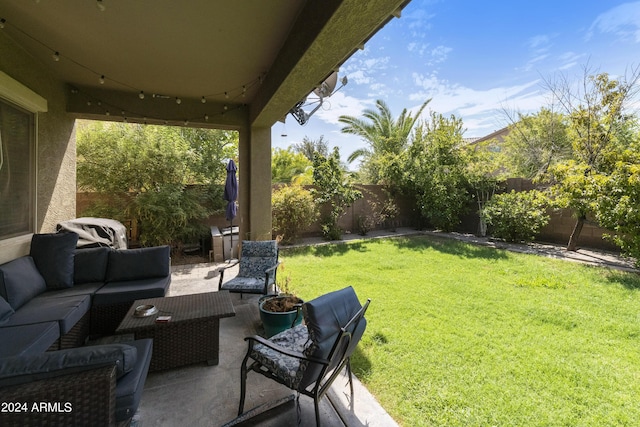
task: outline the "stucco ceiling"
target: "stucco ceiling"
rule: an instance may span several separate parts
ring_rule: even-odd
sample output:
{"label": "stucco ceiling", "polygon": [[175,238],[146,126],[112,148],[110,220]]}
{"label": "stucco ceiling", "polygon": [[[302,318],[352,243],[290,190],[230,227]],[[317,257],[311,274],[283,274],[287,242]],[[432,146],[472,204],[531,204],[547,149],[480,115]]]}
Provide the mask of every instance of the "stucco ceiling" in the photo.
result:
{"label": "stucco ceiling", "polygon": [[298,100],[307,94],[350,55],[359,44],[363,43],[406,4],[409,0],[371,0],[367,2],[328,0],[190,0],[186,1],[166,0],[63,0],[0,0],[0,18],[5,20],[3,32],[69,85],[105,92],[128,93],[139,97],[142,90],[146,99],[154,99],[154,94],[173,101],[177,98],[201,102],[203,96],[208,103],[251,105],[251,120],[268,124],[281,117]]}

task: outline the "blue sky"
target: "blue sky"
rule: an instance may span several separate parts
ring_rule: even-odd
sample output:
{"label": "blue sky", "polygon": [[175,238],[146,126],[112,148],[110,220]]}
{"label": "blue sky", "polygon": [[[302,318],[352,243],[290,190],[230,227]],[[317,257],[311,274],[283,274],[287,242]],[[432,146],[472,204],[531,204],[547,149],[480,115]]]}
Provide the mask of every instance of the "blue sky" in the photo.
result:
{"label": "blue sky", "polygon": [[640,65],[640,1],[630,2],[611,0],[529,0],[520,2],[461,0],[412,0],[402,12],[401,19],[394,18],[341,67],[339,75],[348,77],[349,83],[325,101],[323,107],[313,115],[305,126],[301,126],[288,114],[285,124],[277,123],[272,129],[272,143],[274,147],[284,148],[307,137],[317,140],[322,134],[330,147],[338,146],[343,160],[355,150],[366,145],[359,138],[341,133],[340,114],[359,116],[363,110],[374,107],[376,99],[384,99],[396,118],[404,107],[412,111],[428,99],[432,99],[422,116],[427,117],[429,110],[462,118],[466,129],[465,137],[483,136],[508,125],[504,111],[532,112],[549,103],[544,84],[560,74],[574,81],[583,76],[585,66],[595,72],[607,72],[614,76],[624,75],[628,68]]}

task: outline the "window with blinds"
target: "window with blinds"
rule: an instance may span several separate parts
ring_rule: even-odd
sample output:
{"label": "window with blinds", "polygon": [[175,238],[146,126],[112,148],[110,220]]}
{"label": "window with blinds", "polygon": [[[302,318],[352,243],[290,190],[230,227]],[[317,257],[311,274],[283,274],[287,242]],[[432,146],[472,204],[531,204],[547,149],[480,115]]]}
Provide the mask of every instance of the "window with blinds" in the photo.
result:
{"label": "window with blinds", "polygon": [[0,240],[27,234],[34,232],[36,171],[35,170],[35,113],[30,112],[0,97]]}

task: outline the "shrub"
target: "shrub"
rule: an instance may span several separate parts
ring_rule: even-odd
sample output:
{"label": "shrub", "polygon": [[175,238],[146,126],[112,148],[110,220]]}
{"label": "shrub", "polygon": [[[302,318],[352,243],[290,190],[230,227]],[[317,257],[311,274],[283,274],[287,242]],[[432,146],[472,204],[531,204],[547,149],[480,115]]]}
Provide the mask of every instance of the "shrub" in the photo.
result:
{"label": "shrub", "polygon": [[321,227],[324,238],[328,240],[336,240],[340,239],[342,235],[342,231],[338,224],[339,219],[345,214],[346,209],[354,203],[358,199],[362,198],[362,193],[355,188],[351,178],[343,168],[341,164],[338,146],[334,147],[334,151],[330,156],[326,157],[316,153],[313,164],[313,168],[314,188],[312,192],[315,202],[320,206],[328,206],[330,209],[329,213],[322,218]]}
{"label": "shrub", "polygon": [[312,194],[300,186],[293,185],[281,187],[273,192],[272,199],[273,230],[276,235],[282,235],[282,243],[294,243],[299,236],[299,233],[314,223],[318,216]]}
{"label": "shrub", "polygon": [[535,190],[523,192],[515,192],[513,189],[510,193],[506,193],[494,195],[486,204],[481,213],[482,217],[491,228],[491,235],[513,242],[526,241],[532,241],[539,232],[549,221],[549,216],[546,212],[548,201],[542,192]]}

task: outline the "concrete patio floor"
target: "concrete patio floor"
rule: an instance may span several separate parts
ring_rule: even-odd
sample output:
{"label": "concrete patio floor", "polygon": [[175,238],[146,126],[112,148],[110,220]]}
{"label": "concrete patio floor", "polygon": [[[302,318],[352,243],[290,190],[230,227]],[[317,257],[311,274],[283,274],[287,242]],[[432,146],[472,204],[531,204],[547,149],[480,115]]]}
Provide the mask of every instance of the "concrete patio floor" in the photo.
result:
{"label": "concrete patio floor", "polygon": [[[258,296],[231,294],[236,312],[235,317],[220,319],[220,348],[219,365],[209,367],[205,363],[148,374],[140,406],[136,418],[139,426],[221,426],[236,419],[240,393],[240,365],[248,347],[243,337],[259,333],[261,328],[258,307]],[[397,425],[354,376],[354,402],[351,406],[349,387],[345,373],[335,380],[331,389],[321,401],[320,406],[322,426],[332,427],[353,426],[393,426]],[[172,281],[169,296],[217,291],[219,278],[218,268],[225,264],[206,263],[172,266]],[[295,394],[290,390],[251,371],[247,378],[247,394],[245,402],[245,410]],[[285,427],[298,425],[295,400],[240,425],[245,426]],[[300,396],[300,426],[315,426],[315,413],[312,398]],[[225,275],[225,279],[234,277],[237,273],[237,267],[232,267]]]}
{"label": "concrete patio floor", "polygon": [[[231,294],[236,312],[235,317],[221,319],[220,330],[220,360],[217,366],[200,364],[149,374],[137,416],[139,426],[221,426],[236,418],[240,391],[240,366],[247,347],[244,337],[261,332],[261,324],[257,306],[258,296],[245,295],[242,300],[238,294]],[[330,427],[355,426],[385,427],[397,425],[362,384],[354,377],[354,402],[350,401],[349,387],[344,375],[337,379],[320,404],[322,425]],[[513,251],[531,253],[594,265],[637,272],[630,261],[620,258],[617,254],[590,250],[567,252],[561,246],[542,244],[510,244],[458,233],[421,232],[410,229],[399,229],[394,233],[381,231],[370,233],[366,238],[375,238],[416,234],[425,234],[437,237],[450,238]],[[205,263],[172,266],[172,281],[169,296],[216,291],[219,279],[219,270],[224,264]],[[288,389],[255,373],[248,373],[245,411],[260,405],[293,394]],[[298,426],[295,401],[267,413],[268,416],[257,418],[239,425],[275,427]],[[300,396],[301,426],[315,426],[313,400],[305,396]],[[237,275],[237,266],[225,273],[225,281]],[[304,239],[303,244],[322,244],[321,238]],[[363,238],[357,235],[345,235],[344,241]]]}

